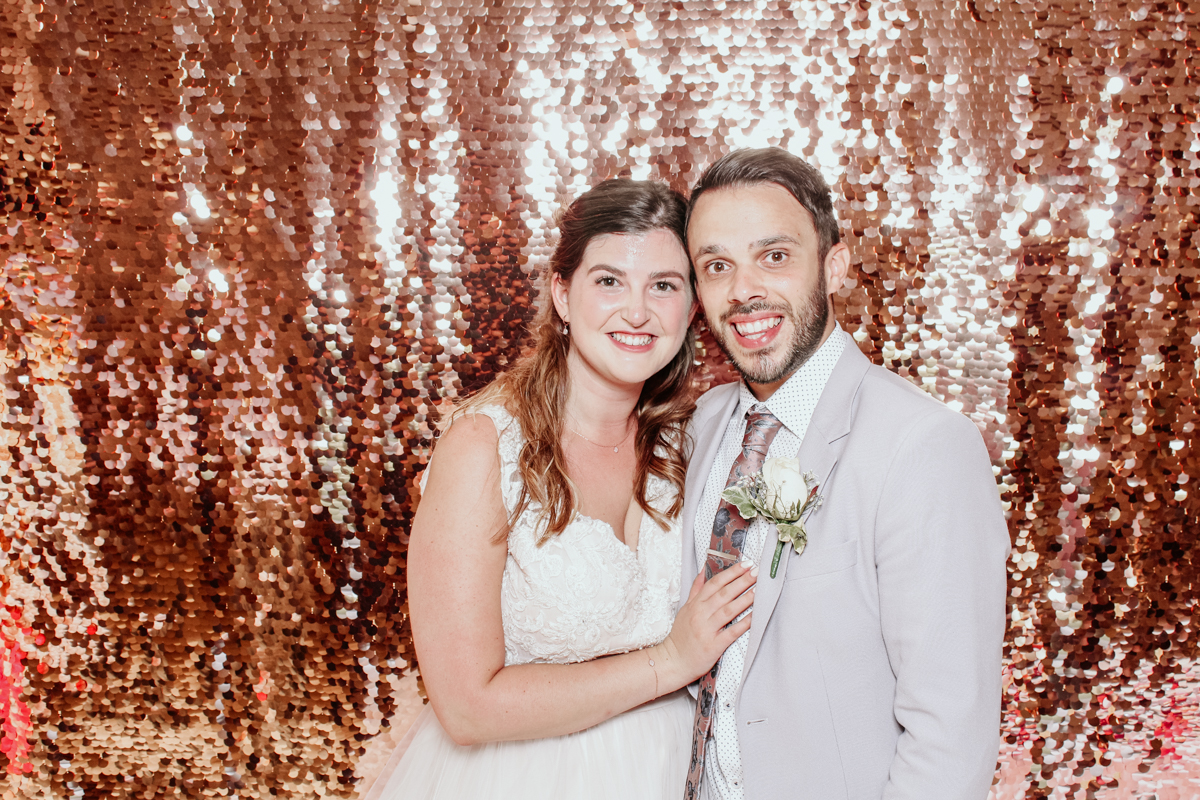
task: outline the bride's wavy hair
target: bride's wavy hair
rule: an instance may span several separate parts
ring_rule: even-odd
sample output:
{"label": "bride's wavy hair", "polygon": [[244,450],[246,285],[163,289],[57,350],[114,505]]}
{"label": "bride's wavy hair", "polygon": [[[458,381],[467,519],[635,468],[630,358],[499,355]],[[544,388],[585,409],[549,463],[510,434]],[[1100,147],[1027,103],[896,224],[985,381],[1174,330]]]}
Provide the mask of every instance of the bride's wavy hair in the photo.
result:
{"label": "bride's wavy hair", "polygon": [[[517,461],[524,492],[509,518],[509,527],[533,503],[540,506],[547,525],[539,539],[540,544],[561,533],[577,514],[577,493],[568,475],[561,441],[569,388],[568,355],[571,340],[548,292],[554,274],[567,284],[572,279],[590,243],[598,237],[613,234],[642,234],[661,229],[670,231],[685,249],[686,202],[681,195],[662,183],[611,178],[578,197],[564,213],[559,224],[560,239],[553,254],[542,292],[546,299],[532,327],[533,348],[495,381],[457,408],[450,420],[488,404],[503,404],[519,423],[526,442]],[[688,454],[686,425],[695,406],[691,383],[695,352],[695,333],[690,328],[679,351],[668,364],[644,383],[635,411],[637,424],[635,496],[639,507],[663,528],[681,512]],[[647,494],[648,478],[654,474],[677,488],[674,503],[663,514],[651,506]]]}

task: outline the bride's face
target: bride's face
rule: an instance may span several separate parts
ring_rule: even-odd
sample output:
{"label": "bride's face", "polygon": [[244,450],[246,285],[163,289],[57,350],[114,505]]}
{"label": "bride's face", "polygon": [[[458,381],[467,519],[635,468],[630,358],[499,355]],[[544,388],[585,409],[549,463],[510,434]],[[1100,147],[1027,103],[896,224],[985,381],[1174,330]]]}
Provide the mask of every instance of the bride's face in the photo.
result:
{"label": "bride's face", "polygon": [[660,229],[643,234],[608,234],[591,240],[569,284],[554,275],[551,285],[553,300],[560,316],[570,327],[572,367],[584,369],[605,383],[639,386],[671,361],[681,347],[696,307],[689,283],[690,267],[684,249],[676,236],[668,230]]}

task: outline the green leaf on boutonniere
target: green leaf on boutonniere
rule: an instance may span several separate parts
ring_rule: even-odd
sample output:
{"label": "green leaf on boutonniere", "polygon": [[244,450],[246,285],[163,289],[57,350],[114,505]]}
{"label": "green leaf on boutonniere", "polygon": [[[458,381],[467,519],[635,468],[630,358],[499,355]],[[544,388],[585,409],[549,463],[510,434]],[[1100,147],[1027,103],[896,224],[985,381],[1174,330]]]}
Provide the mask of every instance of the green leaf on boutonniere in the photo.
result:
{"label": "green leaf on boutonniere", "polygon": [[803,525],[796,525],[788,523],[777,523],[777,536],[778,540],[771,564],[770,577],[775,578],[785,543],[791,543],[796,556],[802,555],[807,543],[807,535]]}
{"label": "green leaf on boutonniere", "polygon": [[781,542],[790,542],[797,555],[801,555],[807,544],[807,535],[803,525],[798,525],[786,523],[780,523],[777,525],[778,537]]}
{"label": "green leaf on boutonniere", "polygon": [[725,500],[737,508],[743,519],[750,520],[758,516],[760,512],[746,490],[739,486],[733,486],[723,491],[722,496]]}

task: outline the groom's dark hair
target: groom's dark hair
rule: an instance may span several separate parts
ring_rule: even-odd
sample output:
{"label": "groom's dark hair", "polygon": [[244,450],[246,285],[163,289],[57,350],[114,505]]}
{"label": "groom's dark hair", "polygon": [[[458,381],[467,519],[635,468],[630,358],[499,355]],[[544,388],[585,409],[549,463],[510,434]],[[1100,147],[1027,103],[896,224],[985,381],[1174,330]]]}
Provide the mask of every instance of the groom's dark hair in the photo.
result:
{"label": "groom's dark hair", "polygon": [[765,183],[774,183],[784,188],[809,212],[818,236],[818,260],[821,265],[832,246],[840,241],[838,226],[833,210],[829,187],[817,169],[783,149],[773,147],[760,149],[740,149],[727,154],[706,169],[692,191],[688,206],[689,219],[699,198],[704,192],[715,189],[744,187]]}

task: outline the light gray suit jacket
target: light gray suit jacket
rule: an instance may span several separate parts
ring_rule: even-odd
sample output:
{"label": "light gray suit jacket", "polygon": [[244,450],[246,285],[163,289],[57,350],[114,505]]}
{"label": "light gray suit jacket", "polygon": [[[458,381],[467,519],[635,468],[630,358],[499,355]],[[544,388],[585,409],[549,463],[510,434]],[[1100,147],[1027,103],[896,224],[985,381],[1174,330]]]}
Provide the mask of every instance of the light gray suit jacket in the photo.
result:
{"label": "light gray suit jacket", "polygon": [[[752,625],[736,712],[747,800],[802,798],[815,800],[985,800],[998,758],[1008,535],[988,454],[976,426],[848,346],[839,360],[820,399],[798,454],[802,470],[816,472],[824,502],[807,521],[808,548],[798,557],[788,547],[774,580],[768,575],[775,544],[769,534],[762,551]],[[727,423],[739,400],[737,383],[711,389],[700,399],[692,423],[694,447],[686,484],[682,586],[689,587],[698,570],[693,534],[698,504]]]}

